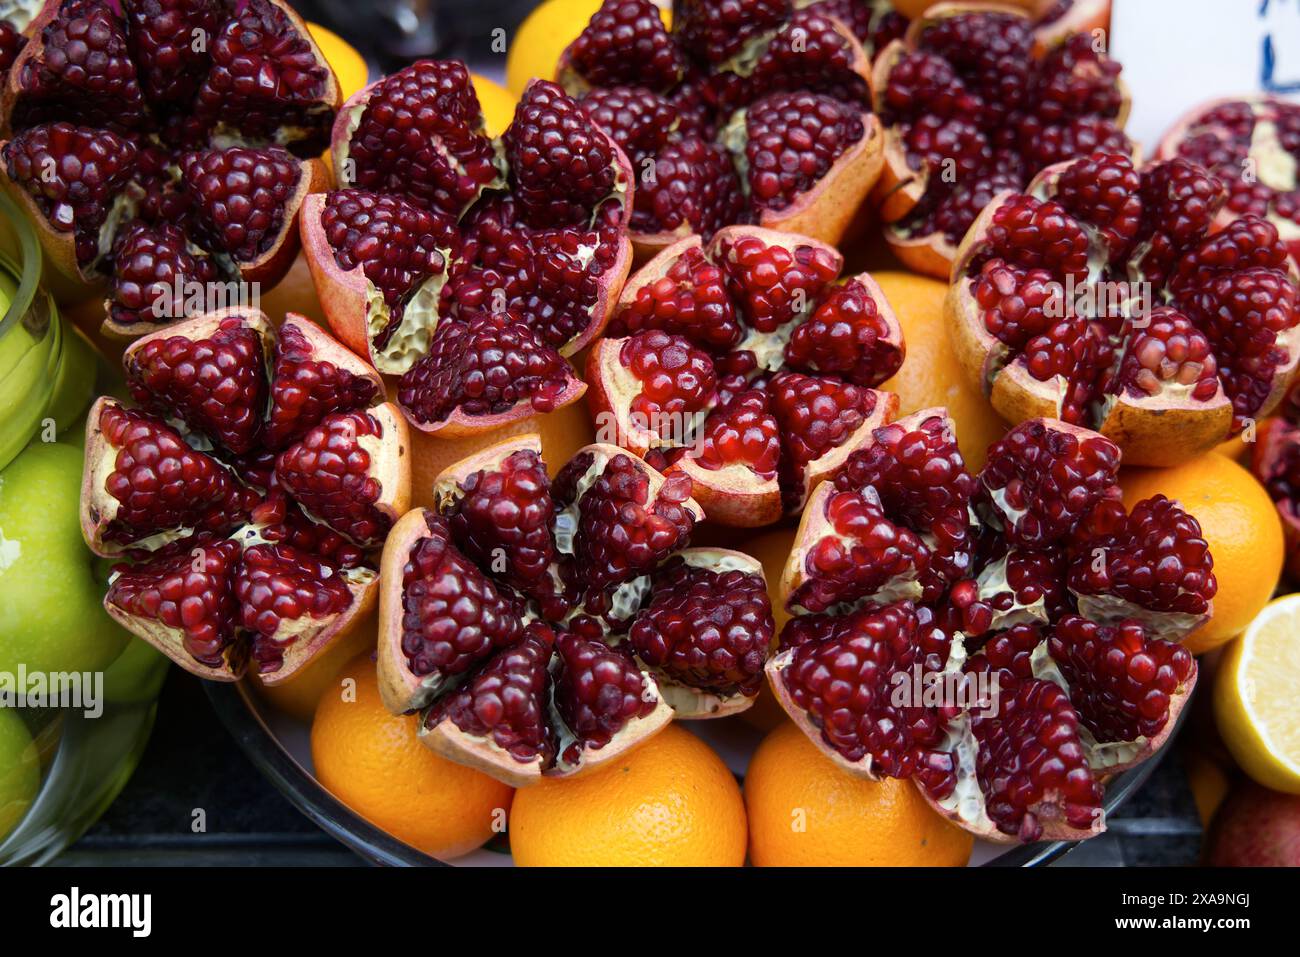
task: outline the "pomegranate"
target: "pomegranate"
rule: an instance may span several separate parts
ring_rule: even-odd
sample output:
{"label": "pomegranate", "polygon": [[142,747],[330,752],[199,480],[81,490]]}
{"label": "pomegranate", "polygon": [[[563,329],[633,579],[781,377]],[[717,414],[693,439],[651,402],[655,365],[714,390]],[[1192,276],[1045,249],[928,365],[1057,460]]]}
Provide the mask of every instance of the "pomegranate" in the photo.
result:
{"label": "pomegranate", "polygon": [[1205,851],[1205,862],[1212,867],[1300,867],[1300,795],[1278,793],[1247,780],[1237,784],[1217,813],[1208,834]]}
{"label": "pomegranate", "polygon": [[1287,574],[1292,580],[1300,581],[1300,418],[1294,397],[1285,404],[1283,415],[1272,418],[1261,424],[1256,442],[1252,448],[1252,469],[1275,503],[1285,535],[1287,560],[1286,565]]}
{"label": "pomegranate", "polygon": [[212,303],[204,288],[217,281],[276,284],[288,269],[298,249],[297,217],[305,196],[324,187],[329,175],[316,157],[325,145],[340,97],[334,75],[299,17],[281,0],[120,0],[48,0],[25,31],[30,39],[12,61],[0,106],[0,122],[9,138],[0,144],[0,174],[35,224],[50,264],[82,287],[108,286],[104,331],[131,339],[193,314],[193,301]]}
{"label": "pomegranate", "polygon": [[631,264],[626,224],[632,200],[632,171],[621,151],[557,85],[537,80],[524,93],[510,127],[498,141],[487,136],[469,72],[462,62],[423,60],[364,88],[344,105],[334,127],[332,152],[344,189],[307,198],[301,222],[304,251],[327,317],[339,338],[385,373],[400,376],[397,403],[415,428],[447,438],[480,433],[575,402],[586,390],[565,359],[600,334]]}
{"label": "pomegranate", "polygon": [[4,78],[27,42],[31,23],[40,6],[39,0],[9,0],[0,11],[0,78]]}
{"label": "pomegranate", "polygon": [[421,740],[436,752],[521,787],[548,775],[570,775],[597,768],[661,729],[673,717],[712,718],[747,709],[758,692],[775,629],[761,566],[754,558],[724,549],[687,547],[694,524],[703,516],[684,475],[666,476],[614,446],[586,446],[550,481],[536,434],[501,442],[448,468],[435,482],[436,509],[415,509],[398,522],[385,545],[382,563],[378,665],[383,700],[395,714],[422,709]]}
{"label": "pomegranate", "polygon": [[1103,435],[1057,420],[1030,420],[990,447],[986,466],[977,476],[967,472],[945,409],[929,409],[881,426],[809,498],[783,575],[779,592],[790,617],[766,673],[776,697],[795,722],[835,762],[858,776],[912,778],[939,811],[980,836],[995,841],[1086,838],[1101,831],[1103,785],[1110,776],[1151,756],[1168,737],[1196,681],[1196,663],[1179,641],[1209,616],[1216,587],[1211,556],[1194,518],[1160,495],[1125,511],[1116,482],[1121,450]]}
{"label": "pomegranate", "polygon": [[869,61],[860,44],[899,19],[865,3],[824,0],[820,2],[701,0],[676,3],[674,31],[668,32],[651,0],[606,0],[584,30],[563,53],[557,68],[558,79],[580,102],[587,115],[620,144],[637,174],[631,237],[642,261],[692,233],[708,238],[724,226],[749,223],[810,236],[833,245],[843,237],[880,174],[882,137],[879,123],[869,111]]}
{"label": "pomegranate", "polygon": [[967,376],[989,394],[995,408],[1011,422],[1048,415],[1095,429],[1118,442],[1130,464],[1171,465],[1206,451],[1276,408],[1294,375],[1298,358],[1297,270],[1274,225],[1250,214],[1213,231],[1223,200],[1222,186],[1204,170],[1180,158],[1136,170],[1126,155],[1100,153],[1042,170],[1024,193],[1002,192],[985,209],[961,245],[946,308],[953,344]]}
{"label": "pomegranate", "polygon": [[1248,97],[1216,100],[1199,106],[1180,119],[1160,141],[1155,156],[1160,159],[1183,158],[1207,169],[1226,190],[1226,197],[1214,220],[1221,228],[1239,216],[1252,215],[1273,223],[1293,256],[1300,255],[1300,183],[1297,179],[1297,164],[1300,160],[1300,105],[1274,96],[1260,95]]}
{"label": "pomegranate", "polygon": [[885,126],[884,169],[875,193],[889,246],[911,269],[947,280],[960,243],[979,213],[1001,191],[1023,189],[1030,178],[1049,165],[1099,150],[1128,153],[1134,148],[1122,131],[1128,110],[1128,94],[1119,76],[1120,66],[1106,57],[1101,32],[1068,33],[1075,26],[1095,27],[1096,13],[1083,9],[1097,4],[1076,4],[1074,12],[1050,10],[1038,21],[1019,10],[978,4],[941,3],[911,22],[905,36],[880,52],[873,69],[874,106]]}
{"label": "pomegranate", "polygon": [[125,560],[114,567],[104,605],[112,617],[193,673],[216,680],[237,680],[251,663],[268,686],[284,681],[339,639],[375,606],[379,585],[377,551],[395,520],[409,505],[409,455],[405,422],[385,396],[377,373],[308,320],[290,313],[277,333],[258,310],[230,309],[200,315],[140,338],[126,349],[123,360],[134,408],[110,396],[97,400],[88,417],[80,518],[86,542],[96,554]]}
{"label": "pomegranate", "polygon": [[898,370],[905,354],[901,329],[875,280],[865,273],[837,283],[843,259],[835,249],[810,238],[747,225],[721,228],[706,245],[698,236],[681,240],[648,262],[625,286],[607,335],[593,346],[587,362],[588,399],[599,435],[692,480],[693,494],[712,521],[739,526],[762,526],[800,509],[811,490],[897,409],[897,396],[874,389]]}

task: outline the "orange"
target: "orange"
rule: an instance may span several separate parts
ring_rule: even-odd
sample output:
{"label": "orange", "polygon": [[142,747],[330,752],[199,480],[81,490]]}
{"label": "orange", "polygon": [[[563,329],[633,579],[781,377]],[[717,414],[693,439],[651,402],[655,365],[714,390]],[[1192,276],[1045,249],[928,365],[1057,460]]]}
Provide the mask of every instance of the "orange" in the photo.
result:
{"label": "orange", "polygon": [[502,134],[512,121],[518,98],[506,88],[490,79],[478,74],[471,74],[471,78],[482,112],[487,135],[494,137]]}
{"label": "orange", "polygon": [[293,312],[303,315],[328,331],[329,325],[320,302],[305,257],[299,253],[283,279],[268,291],[264,290],[260,299],[260,307],[277,327],[283,320],[286,313]]}
{"label": "orange", "polygon": [[552,477],[582,447],[594,442],[594,433],[585,401],[580,401],[549,413],[532,416],[481,434],[458,439],[443,439],[414,428],[410,428],[412,463],[412,507],[435,507],[432,492],[435,479],[448,466],[487,447],[517,435],[534,432],[541,437],[542,456]]}
{"label": "orange", "polygon": [[758,866],[965,866],[973,846],[973,835],[954,826],[932,809],[911,781],[890,779],[874,782],[852,776],[834,764],[792,723],[783,724],[767,736],[752,757],[745,779],[745,800],[749,818],[751,862]]}
{"label": "orange", "polygon": [[1190,747],[1183,750],[1182,756],[1188,782],[1202,827],[1208,828],[1218,808],[1226,797],[1231,783],[1228,773],[1223,766],[1198,749]]}
{"label": "orange", "polygon": [[[757,558],[762,564],[773,612],[777,639],[790,616],[780,600],[779,585],[782,573],[793,543],[795,529],[792,527],[765,532],[739,546],[739,550]],[[787,719],[786,712],[780,707],[766,680],[752,707],[738,715],[746,723],[764,732],[770,731]]]}
{"label": "orange", "polygon": [[1177,501],[1198,520],[1213,557],[1218,589],[1213,601],[1212,617],[1183,642],[1196,655],[1220,646],[1243,631],[1271,598],[1282,572],[1284,557],[1283,531],[1274,505],[1262,486],[1246,468],[1221,454],[1208,453],[1171,469],[1123,469],[1120,478],[1126,505],[1131,508],[1139,501],[1159,493]]}
{"label": "orange", "polygon": [[740,866],[744,862],[746,846],[745,810],[739,787],[725,764],[700,738],[671,724],[654,737],[605,767],[573,779],[548,779],[517,792],[510,819],[510,841],[515,863],[521,866]]}
{"label": "orange", "polygon": [[267,685],[255,674],[250,676],[249,684],[255,694],[278,710],[305,722],[312,720],[318,702],[327,687],[336,687],[335,680],[340,670],[359,654],[374,652],[377,639],[377,615],[373,612],[352,626],[331,645],[289,679],[279,684]]}
{"label": "orange", "polygon": [[983,466],[988,446],[1002,436],[1008,427],[984,395],[967,381],[949,341],[943,307],[948,287],[946,283],[904,272],[880,272],[872,274],[880,285],[902,328],[906,349],[906,359],[898,373],[879,388],[899,394],[901,416],[932,407],[946,407],[954,423],[959,446],[968,467],[975,472]]}
{"label": "orange", "polygon": [[357,658],[338,675],[339,685],[321,698],[311,730],[312,757],[317,779],[332,794],[375,825],[425,853],[447,860],[475,849],[504,828],[513,789],[477,771],[443,759],[424,747],[417,739],[418,715],[391,716],[380,701],[375,666],[369,653]]}
{"label": "orange", "polygon": [[368,67],[364,58],[357,50],[336,34],[319,24],[308,22],[307,27],[310,34],[328,63],[334,71],[341,95],[344,101],[366,85],[369,78]]}

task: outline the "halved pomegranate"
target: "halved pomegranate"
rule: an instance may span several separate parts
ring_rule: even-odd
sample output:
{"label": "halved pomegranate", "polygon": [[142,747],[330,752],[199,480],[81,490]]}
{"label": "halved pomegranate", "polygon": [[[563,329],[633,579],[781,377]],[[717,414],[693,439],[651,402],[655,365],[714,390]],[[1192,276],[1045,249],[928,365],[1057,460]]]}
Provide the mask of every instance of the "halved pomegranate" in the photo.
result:
{"label": "halved pomegranate", "polygon": [[468,70],[461,62],[422,60],[369,86],[346,102],[335,123],[332,151],[344,189],[308,199],[301,222],[304,251],[327,317],[337,336],[383,373],[402,376],[397,401],[415,428],[447,438],[482,432],[577,401],[585,389],[565,360],[600,334],[631,265],[626,226],[632,201],[632,170],[619,148],[554,84],[536,80],[524,93],[511,126],[499,140],[488,138]]}
{"label": "halved pomegranate", "polygon": [[219,680],[237,680],[251,659],[264,684],[284,682],[374,608],[379,578],[375,554],[393,524],[409,505],[410,468],[406,425],[395,406],[384,401],[383,383],[375,371],[309,321],[291,313],[277,332],[258,310],[229,309],[201,315],[136,340],[123,354],[127,383],[138,408],[105,396],[89,411],[80,517],[86,542],[95,553],[129,560],[116,566],[104,604],[111,616],[194,674]]}
{"label": "halved pomegranate", "polygon": [[685,473],[710,519],[727,525],[762,526],[801,508],[811,490],[842,463],[875,427],[891,419],[897,407],[897,397],[873,388],[894,374],[904,359],[901,329],[877,283],[866,273],[837,282],[843,259],[835,249],[810,238],[747,225],[720,229],[706,245],[698,236],[681,240],[648,262],[625,286],[607,337],[598,341],[588,356],[589,403],[599,435],[642,456],[653,455],[669,473]]}
{"label": "halved pomegranate", "polygon": [[1297,165],[1300,161],[1300,105],[1274,96],[1264,95],[1219,99],[1197,106],[1175,123],[1160,141],[1155,154],[1158,159],[1184,158],[1208,170],[1228,193],[1214,221],[1220,228],[1239,216],[1252,215],[1272,223],[1293,256],[1300,256],[1300,181],[1297,177]]}
{"label": "halved pomegranate", "polygon": [[657,7],[648,0],[606,0],[585,29],[562,54],[556,76],[588,113],[627,153],[637,176],[631,236],[642,261],[686,236],[700,233],[706,240],[726,225],[752,223],[838,244],[880,175],[882,138],[879,122],[868,112],[870,63],[859,42],[875,34],[883,17],[863,4],[826,0],[818,3],[706,1],[677,4],[673,32],[663,27]]}
{"label": "halved pomegranate", "polygon": [[774,626],[761,565],[746,555],[721,549],[686,547],[694,524],[703,516],[683,476],[666,476],[612,445],[586,446],[550,482],[537,435],[525,435],[495,445],[446,469],[435,484],[436,509],[414,509],[396,525],[383,550],[378,670],[384,702],[395,714],[423,708],[421,739],[430,749],[519,787],[544,775],[571,775],[598,767],[661,729],[672,717],[711,718],[746,709],[758,693]]}
{"label": "halved pomegranate", "polygon": [[1024,422],[990,448],[986,466],[977,477],[966,471],[946,411],[932,408],[881,427],[809,500],[780,584],[783,603],[792,614],[766,672],[776,696],[791,717],[832,760],[859,776],[912,778],[939,811],[978,835],[994,841],[1085,838],[1102,831],[1102,786],[1111,775],[1152,755],[1167,738],[1196,681],[1196,663],[1178,642],[1208,616],[1216,586],[1212,560],[1195,519],[1159,495],[1124,512],[1117,483],[1120,449],[1103,436],[1053,419]]}
{"label": "halved pomegranate", "polygon": [[946,308],[951,336],[968,378],[989,394],[995,408],[1012,423],[1047,415],[1096,429],[1119,443],[1129,464],[1170,465],[1204,452],[1272,411],[1282,399],[1300,361],[1297,299],[1299,274],[1273,224],[1248,214],[1215,233],[1213,224],[1223,201],[1222,187],[1203,169],[1181,159],[1147,166],[1139,174],[1125,155],[1102,153],[1044,169],[1023,193],[1004,192],[987,206],[961,245]]}
{"label": "halved pomegranate", "polygon": [[274,285],[287,271],[298,249],[297,216],[306,194],[325,188],[329,175],[318,160],[340,99],[335,76],[296,13],[281,0],[200,1],[159,4],[142,0],[49,0],[25,32],[30,36],[9,71],[0,110],[8,139],[0,145],[0,175],[34,222],[50,264],[82,288],[110,281],[105,332],[131,339],[193,314],[187,303],[214,301],[206,287],[217,280]]}
{"label": "halved pomegranate", "polygon": [[1001,191],[1022,189],[1029,179],[1047,166],[1093,151],[1132,152],[1132,145],[1122,131],[1128,110],[1128,94],[1119,76],[1120,66],[1106,57],[1102,32],[1069,33],[1076,26],[1093,31],[1097,13],[1081,9],[1095,4],[1077,4],[1078,23],[1063,10],[1047,10],[1038,20],[1015,8],[941,2],[911,22],[906,35],[879,53],[873,68],[874,107],[885,125],[884,169],[875,194],[891,249],[912,269],[947,280],[961,240],[982,209]]}
{"label": "halved pomegranate", "polygon": [[9,0],[0,11],[0,80],[4,79],[28,40],[32,21],[40,8],[42,0]]}

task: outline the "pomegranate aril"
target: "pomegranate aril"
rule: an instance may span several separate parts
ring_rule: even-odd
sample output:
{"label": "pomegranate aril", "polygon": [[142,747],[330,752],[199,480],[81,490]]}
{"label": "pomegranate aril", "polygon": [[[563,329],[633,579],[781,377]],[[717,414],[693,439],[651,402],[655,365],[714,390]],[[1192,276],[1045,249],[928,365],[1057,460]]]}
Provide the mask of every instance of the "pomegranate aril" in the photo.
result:
{"label": "pomegranate aril", "polygon": [[[233,579],[240,559],[241,547],[233,540],[196,536],[175,542],[139,564],[116,567],[105,598],[106,604],[117,607],[127,614],[156,622],[166,628],[180,632],[184,649],[197,662],[213,669],[225,665],[227,652],[235,641],[239,610],[233,589]],[[232,669],[241,662],[231,661]]]}
{"label": "pomegranate aril", "polygon": [[122,4],[128,25],[128,43],[139,74],[139,81],[146,98],[155,105],[188,103],[197,92],[212,65],[206,42],[196,49],[195,37],[200,35],[210,39],[217,35],[223,14],[219,0],[126,0]]}
{"label": "pomegranate aril", "polygon": [[785,350],[786,361],[793,368],[803,371],[838,375],[857,385],[868,387],[877,386],[894,375],[902,365],[903,355],[900,342],[891,338],[892,330],[881,314],[880,306],[866,287],[855,279],[827,294],[809,318],[796,327]]}
{"label": "pomegranate aril", "polygon": [[725,404],[719,404],[707,417],[701,429],[699,452],[693,459],[705,469],[718,470],[736,464],[745,465],[761,478],[770,479],[777,475],[781,452],[779,427],[776,418],[770,413],[767,394],[760,390],[750,390],[741,393]]}
{"label": "pomegranate aril", "polygon": [[637,177],[632,218],[633,229],[651,233],[679,231],[686,227],[706,238],[726,225],[745,222],[749,219],[746,197],[727,148],[699,136],[689,136],[663,146],[652,158],[646,157],[636,164]]}
{"label": "pomegranate aril", "polygon": [[425,718],[425,727],[433,727],[442,720],[449,720],[464,733],[489,739],[519,762],[541,761],[544,768],[554,763],[558,742],[548,714],[551,683],[548,666],[551,659],[555,635],[547,625],[537,622],[527,626],[519,643],[501,649],[463,686],[437,703]]}
{"label": "pomegranate aril", "polygon": [[740,314],[750,327],[760,332],[771,332],[809,311],[839,274],[842,262],[837,253],[820,246],[795,243],[792,248],[770,243],[763,237],[741,230],[719,234],[710,248],[710,257],[723,267],[733,300]]}
{"label": "pomegranate aril", "polygon": [[606,0],[567,50],[571,67],[587,82],[595,86],[610,86],[623,83],[639,85],[658,91],[668,90],[682,78],[687,66],[685,58],[664,27],[658,7],[647,0]]}
{"label": "pomegranate aril", "polygon": [[138,402],[160,414],[177,415],[192,428],[210,437],[234,455],[243,455],[252,449],[259,436],[266,403],[266,374],[262,339],[258,332],[238,316],[222,320],[207,339],[197,340],[177,335],[153,340],[127,354],[125,365],[132,394]]}
{"label": "pomegranate aril", "polygon": [[770,95],[750,105],[745,114],[745,138],[744,155],[751,201],[761,209],[782,211],[822,179],[835,161],[865,134],[860,115],[847,105],[831,97],[807,92],[782,93]]}
{"label": "pomegranate aril", "polygon": [[262,437],[263,444],[270,450],[283,449],[321,421],[329,413],[367,407],[380,397],[376,383],[317,355],[310,342],[293,322],[281,325],[275,349],[270,394],[270,405]]}
{"label": "pomegranate aril", "polygon": [[791,0],[679,0],[674,5],[673,35],[693,55],[713,64],[720,64],[741,49],[749,39],[780,25],[791,12]]}
{"label": "pomegranate aril", "polygon": [[186,155],[181,163],[186,188],[194,198],[195,225],[203,238],[214,250],[228,254],[238,263],[249,263],[257,260],[275,244],[288,226],[286,219],[289,204],[303,175],[301,164],[286,151],[277,147],[255,149],[233,147]]}
{"label": "pomegranate aril", "polygon": [[676,557],[655,573],[650,600],[635,617],[628,635],[637,656],[649,666],[661,669],[673,680],[693,688],[732,694],[756,695],[762,684],[767,651],[775,635],[770,603],[762,576],[738,570],[721,571],[693,566]]}
{"label": "pomegranate aril", "polygon": [[148,224],[136,219],[120,231],[113,250],[113,271],[109,296],[109,317],[119,328],[145,323],[162,325],[186,317],[186,305],[195,289],[204,289],[219,278],[219,267],[210,255],[190,243],[180,227],[168,223]]}
{"label": "pomegranate aril", "polygon": [[420,678],[445,680],[460,675],[488,657],[497,649],[513,645],[520,639],[523,628],[518,607],[453,545],[445,520],[431,514],[427,515],[428,533],[415,543],[403,568],[402,595],[401,648],[413,673]]}
{"label": "pomegranate aril", "polygon": [[662,277],[637,289],[633,298],[621,304],[610,325],[609,334],[620,336],[634,334],[647,329],[658,329],[671,335],[683,336],[702,348],[715,351],[727,350],[738,344],[743,334],[727,289],[725,276],[721,268],[706,258],[700,247],[690,247],[675,260]]}
{"label": "pomegranate aril", "polygon": [[1070,276],[1079,281],[1087,277],[1089,246],[1088,239],[1081,225],[1058,203],[1038,200],[1030,196],[1020,195],[1011,198],[997,209],[989,226],[987,242],[992,254],[1028,270],[1045,269],[1062,282]]}
{"label": "pomegranate aril", "polygon": [[591,627],[592,621],[581,617],[570,624],[571,630],[557,635],[556,646],[560,663],[556,678],[555,704],[561,718],[577,740],[562,755],[567,763],[576,763],[581,751],[597,750],[607,745],[630,721],[647,716],[655,709],[656,699],[648,693],[646,680],[625,646],[612,647],[587,633],[599,633],[599,626]]}
{"label": "pomegranate aril", "polygon": [[372,473],[375,458],[384,440],[383,427],[379,420],[366,411],[332,412],[276,458],[275,478],[309,515],[327,524],[361,546],[371,547],[381,543],[391,524],[391,518],[375,506],[383,492],[380,482]]}
{"label": "pomegranate aril", "polygon": [[704,410],[714,392],[715,376],[713,364],[708,355],[690,344],[686,338],[655,330],[635,334],[627,339],[620,350],[620,362],[642,385],[631,403],[631,412],[645,422],[648,429],[666,439],[675,439],[679,445],[686,442],[692,418]]}
{"label": "pomegranate aril", "polygon": [[239,602],[242,627],[253,634],[252,655],[260,672],[275,672],[282,665],[287,644],[295,640],[295,624],[290,624],[282,636],[281,629],[286,622],[295,623],[305,618],[320,620],[344,612],[353,601],[351,591],[337,568],[313,555],[301,552],[289,545],[257,544],[246,549],[234,580],[234,592]]}

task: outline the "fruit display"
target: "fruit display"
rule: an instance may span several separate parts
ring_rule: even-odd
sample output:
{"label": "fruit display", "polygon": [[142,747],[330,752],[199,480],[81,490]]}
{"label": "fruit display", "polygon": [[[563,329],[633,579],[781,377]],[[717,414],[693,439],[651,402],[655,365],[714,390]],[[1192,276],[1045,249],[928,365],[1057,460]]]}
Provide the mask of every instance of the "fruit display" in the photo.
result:
{"label": "fruit display", "polygon": [[969,381],[983,387],[1000,413],[1012,422],[1048,415],[1097,430],[1120,444],[1128,464],[1169,466],[1209,450],[1269,414],[1281,402],[1300,360],[1299,272],[1274,224],[1249,213],[1218,228],[1215,221],[1226,197],[1222,185],[1204,169],[1180,158],[1136,168],[1124,154],[1104,152],[1044,168],[1023,192],[1001,192],[978,217],[959,248],[947,307],[951,336]]}
{"label": "fruit display", "polygon": [[313,324],[291,314],[277,332],[258,310],[231,309],[198,316],[138,339],[122,359],[135,408],[109,396],[98,400],[88,415],[81,506],[82,533],[92,552],[125,560],[115,566],[103,604],[114,619],[193,673],[216,680],[237,680],[250,664],[268,684],[285,680],[341,636],[376,602],[379,579],[375,556],[394,523],[410,505],[406,426],[375,371]]}
{"label": "fruit display", "polygon": [[[50,267],[86,288],[107,287],[106,332],[131,339],[184,317],[191,290],[221,281],[274,285],[288,269],[298,249],[297,216],[306,194],[324,188],[329,176],[317,156],[326,145],[340,97],[334,75],[300,19],[282,0],[243,0],[233,5],[207,0],[159,8],[141,0],[48,0],[26,31],[30,37],[12,64],[0,103],[0,123],[7,137],[0,146],[0,176],[36,225]],[[211,39],[208,43],[191,42],[196,33]]]}
{"label": "fruit display", "polygon": [[704,516],[685,474],[664,475],[615,446],[596,444],[583,449],[549,481],[535,435],[500,443],[446,470],[434,487],[439,510],[413,509],[394,527],[384,548],[379,601],[379,682],[384,701],[395,714],[422,708],[421,740],[436,752],[516,786],[592,771],[657,733],[673,718],[719,718],[747,708],[759,690],[775,628],[760,562],[734,550],[688,546],[693,527]]}
{"label": "fruit display", "polygon": [[[1102,831],[1102,783],[1116,773],[1147,758],[1160,747],[1196,682],[1197,665],[1178,641],[1209,616],[1216,587],[1211,556],[1196,520],[1159,494],[1125,509],[1117,479],[1121,450],[1105,436],[1059,420],[1039,419],[1021,423],[991,448],[978,476],[966,470],[944,411],[936,408],[880,427],[808,501],[780,586],[785,604],[795,615],[782,631],[779,652],[767,665],[769,682],[786,711],[827,756],[852,774],[912,779],[943,814],[987,840],[1079,839]],[[915,671],[917,684],[956,682],[933,707],[918,688],[901,703],[888,692]]]}
{"label": "fruit display", "polygon": [[333,128],[332,157],[345,188],[308,197],[302,218],[303,245],[325,313],[337,337],[385,374],[398,376],[396,401],[414,428],[446,438],[493,431],[520,419],[576,402],[585,389],[566,360],[602,330],[631,264],[626,224],[632,193],[632,170],[623,154],[556,84],[538,80],[526,89],[503,136],[488,138],[469,72],[460,62],[424,60],[370,85],[345,103]]}
{"label": "fruit display", "polygon": [[1200,105],[1175,123],[1157,145],[1156,156],[1161,159],[1183,158],[1207,169],[1226,189],[1226,198],[1215,219],[1220,227],[1239,217],[1249,215],[1268,221],[1278,229],[1292,255],[1300,255],[1300,201],[1295,166],[1300,154],[1300,105],[1274,96],[1261,96],[1221,99]]}
{"label": "fruit display", "polygon": [[806,235],[834,245],[844,237],[881,173],[883,139],[879,122],[870,111],[870,61],[862,45],[899,24],[862,3],[824,0],[818,2],[707,0],[675,3],[671,32],[650,0],[607,0],[559,58],[555,78],[579,100],[585,114],[613,137],[628,157],[637,175],[631,220],[632,238],[643,260],[690,234],[708,237],[724,226],[747,223]]}
{"label": "fruit display", "polygon": [[1046,167],[1097,151],[1132,153],[1133,145],[1123,132],[1129,97],[1120,76],[1120,65],[1107,57],[1101,35],[1091,31],[1099,19],[1095,4],[1077,3],[1070,17],[1058,4],[1037,19],[1006,6],[971,3],[941,3],[911,22],[905,34],[878,53],[873,70],[874,109],[885,125],[884,171],[875,193],[887,242],[898,258],[915,271],[947,279],[964,236],[982,209],[1004,190],[1019,191]]}
{"label": "fruit display", "polygon": [[735,526],[763,526],[801,508],[809,492],[897,410],[897,397],[874,388],[899,370],[906,352],[899,324],[876,282],[866,273],[838,282],[844,259],[834,248],[807,237],[747,225],[721,228],[706,245],[698,236],[678,241],[641,268],[625,285],[606,335],[591,349],[587,365],[588,399],[599,435],[691,480],[692,493],[711,520]]}
{"label": "fruit display", "polygon": [[1251,468],[1275,503],[1286,538],[1287,572],[1293,581],[1300,582],[1300,406],[1296,403],[1297,393],[1292,392],[1281,410],[1282,414],[1261,423],[1256,443],[1251,447]]}

